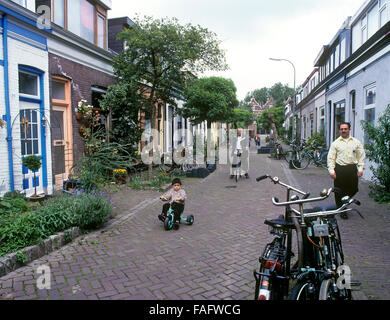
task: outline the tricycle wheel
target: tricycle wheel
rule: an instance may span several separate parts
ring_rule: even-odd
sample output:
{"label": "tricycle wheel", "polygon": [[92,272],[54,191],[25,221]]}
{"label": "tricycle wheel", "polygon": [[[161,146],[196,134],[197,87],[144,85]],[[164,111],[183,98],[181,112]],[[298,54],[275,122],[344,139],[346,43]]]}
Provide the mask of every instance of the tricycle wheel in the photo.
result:
{"label": "tricycle wheel", "polygon": [[164,223],[164,227],[166,231],[167,229],[167,231],[172,229],[173,225],[173,223],[170,217],[169,216],[165,218]]}
{"label": "tricycle wheel", "polygon": [[179,223],[175,222],[173,225],[173,229],[176,230],[178,230],[180,226]]}
{"label": "tricycle wheel", "polygon": [[192,225],[194,222],[194,216],[193,215],[189,215],[187,218],[187,223],[188,225]]}

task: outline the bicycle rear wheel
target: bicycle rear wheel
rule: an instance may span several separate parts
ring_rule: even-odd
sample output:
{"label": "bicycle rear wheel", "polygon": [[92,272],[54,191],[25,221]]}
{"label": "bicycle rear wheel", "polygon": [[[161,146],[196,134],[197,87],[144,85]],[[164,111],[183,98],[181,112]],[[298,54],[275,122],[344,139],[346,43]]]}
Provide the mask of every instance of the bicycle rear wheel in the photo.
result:
{"label": "bicycle rear wheel", "polygon": [[289,165],[291,161],[292,160],[294,159],[294,151],[290,150],[289,150],[285,152],[284,152],[282,156],[286,161]]}
{"label": "bicycle rear wheel", "polygon": [[307,168],[309,166],[310,162],[310,158],[305,153],[297,152],[292,162],[293,167],[298,170],[302,170]]}

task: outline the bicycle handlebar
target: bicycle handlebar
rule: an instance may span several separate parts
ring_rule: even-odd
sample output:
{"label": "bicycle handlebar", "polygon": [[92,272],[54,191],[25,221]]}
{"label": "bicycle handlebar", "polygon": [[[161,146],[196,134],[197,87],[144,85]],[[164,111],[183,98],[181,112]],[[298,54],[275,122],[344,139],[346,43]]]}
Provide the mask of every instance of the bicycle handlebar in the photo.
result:
{"label": "bicycle handlebar", "polygon": [[285,206],[290,205],[307,203],[312,202],[321,201],[329,197],[330,194],[333,190],[331,187],[326,193],[324,196],[319,196],[321,197],[307,199],[308,197],[305,198],[305,197],[299,200],[290,201],[286,202],[279,202],[278,198],[274,197],[272,199],[273,204],[276,206]]}
{"label": "bicycle handlebar", "polygon": [[269,178],[275,184],[279,184],[285,187],[303,195],[303,199],[307,199],[310,195],[310,194],[295,188],[280,181],[278,177],[272,177],[269,175],[263,175],[255,179],[258,182],[265,179]]}
{"label": "bicycle handlebar", "polygon": [[[320,217],[332,215],[338,215],[336,214],[347,212],[353,210],[351,209],[347,209],[348,206],[354,203],[359,206],[361,205],[360,201],[352,198],[350,198],[348,202],[343,204],[340,208],[332,210],[326,211],[320,211],[307,213],[303,213],[303,218],[318,217]],[[291,210],[300,215],[302,215],[298,210],[291,208],[293,209]],[[358,214],[360,214],[362,218],[364,218],[360,213]]]}

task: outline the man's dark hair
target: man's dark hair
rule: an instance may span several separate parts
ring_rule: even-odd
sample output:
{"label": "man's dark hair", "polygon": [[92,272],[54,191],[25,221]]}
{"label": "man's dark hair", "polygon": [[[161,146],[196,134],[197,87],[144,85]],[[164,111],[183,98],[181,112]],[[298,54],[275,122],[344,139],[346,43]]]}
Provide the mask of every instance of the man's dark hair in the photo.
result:
{"label": "man's dark hair", "polygon": [[348,125],[348,128],[351,129],[351,124],[348,122],[343,122],[339,124],[339,129],[340,129],[342,125]]}
{"label": "man's dark hair", "polygon": [[178,178],[174,178],[172,181],[172,185],[177,184],[183,185],[182,184],[182,183],[180,179]]}

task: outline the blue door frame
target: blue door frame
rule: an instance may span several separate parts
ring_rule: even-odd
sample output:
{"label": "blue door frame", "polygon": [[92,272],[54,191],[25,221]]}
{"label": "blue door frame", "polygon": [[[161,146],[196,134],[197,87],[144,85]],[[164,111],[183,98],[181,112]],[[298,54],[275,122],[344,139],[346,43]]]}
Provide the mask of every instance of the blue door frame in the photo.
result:
{"label": "blue door frame", "polygon": [[31,98],[20,96],[18,100],[28,102],[39,103],[40,107],[39,109],[40,119],[41,146],[42,166],[42,182],[44,188],[48,186],[47,165],[47,160],[46,137],[46,126],[48,122],[45,117],[44,102],[44,72],[40,70],[32,68],[33,67],[19,65],[19,70],[29,72],[35,74],[39,77],[40,95],[39,99]]}

